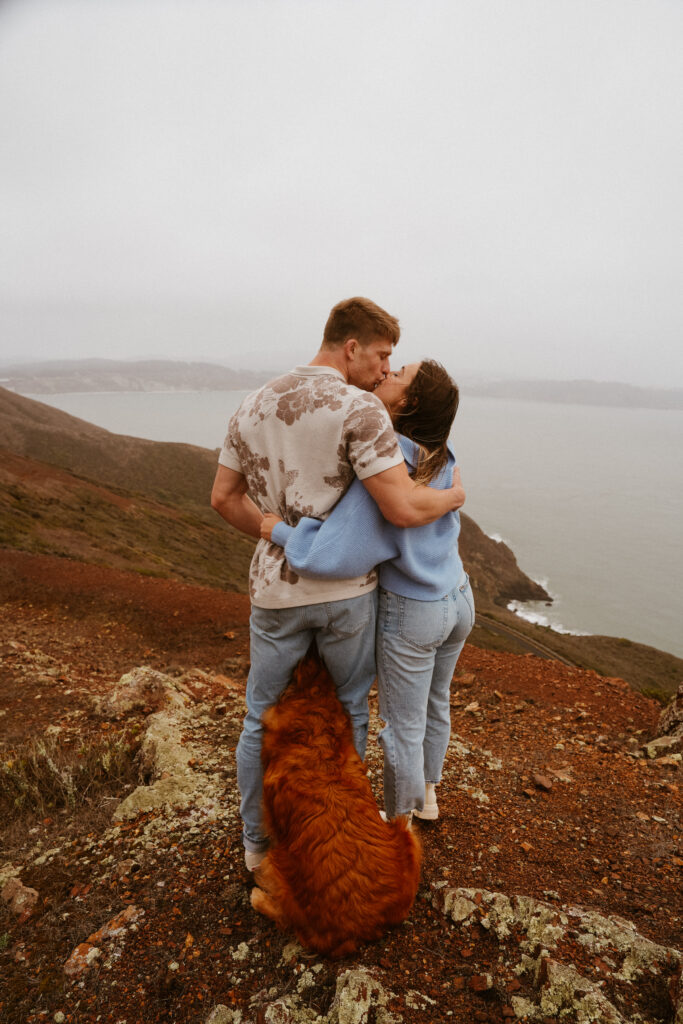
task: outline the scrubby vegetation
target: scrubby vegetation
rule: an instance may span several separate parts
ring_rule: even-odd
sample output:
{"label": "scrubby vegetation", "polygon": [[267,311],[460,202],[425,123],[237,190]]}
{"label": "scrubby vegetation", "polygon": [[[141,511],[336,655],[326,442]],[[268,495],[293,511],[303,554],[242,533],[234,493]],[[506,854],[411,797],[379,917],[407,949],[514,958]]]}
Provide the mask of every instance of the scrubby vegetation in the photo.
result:
{"label": "scrubby vegetation", "polygon": [[4,816],[15,816],[27,811],[44,813],[48,810],[62,807],[73,808],[114,793],[120,793],[125,787],[138,782],[138,770],[134,759],[140,745],[133,732],[123,732],[112,736],[91,737],[78,744],[61,742],[58,737],[50,735],[43,738],[31,738],[15,749],[5,750],[0,757],[0,812]]}

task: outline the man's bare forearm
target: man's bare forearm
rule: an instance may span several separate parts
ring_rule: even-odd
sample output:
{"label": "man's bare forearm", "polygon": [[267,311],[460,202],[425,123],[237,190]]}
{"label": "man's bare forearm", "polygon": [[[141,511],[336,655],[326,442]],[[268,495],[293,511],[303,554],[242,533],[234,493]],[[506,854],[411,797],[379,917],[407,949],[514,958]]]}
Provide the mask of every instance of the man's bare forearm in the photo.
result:
{"label": "man's bare forearm", "polygon": [[246,497],[238,501],[234,501],[224,504],[213,504],[212,506],[226,522],[242,532],[256,538],[260,538],[260,526],[262,514],[250,498]]}
{"label": "man's bare forearm", "polygon": [[454,468],[452,488],[441,490],[423,485],[418,485],[409,477],[405,466],[398,466],[372,477],[364,479],[363,483],[378,505],[385,518],[394,525],[401,527],[412,527],[429,524],[447,513],[459,509],[465,502],[465,492],[462,486],[458,467]]}
{"label": "man's bare forearm", "polygon": [[410,504],[414,520],[410,525],[422,525],[426,522],[434,521],[450,511],[455,511],[461,508],[465,501],[465,491],[460,483],[446,490],[438,490],[421,485],[416,485],[410,497]]}
{"label": "man's bare forearm", "polygon": [[260,527],[263,516],[260,510],[247,494],[247,483],[243,476],[220,466],[214,482],[211,498],[211,505],[225,521],[235,528],[248,535],[260,539]]}

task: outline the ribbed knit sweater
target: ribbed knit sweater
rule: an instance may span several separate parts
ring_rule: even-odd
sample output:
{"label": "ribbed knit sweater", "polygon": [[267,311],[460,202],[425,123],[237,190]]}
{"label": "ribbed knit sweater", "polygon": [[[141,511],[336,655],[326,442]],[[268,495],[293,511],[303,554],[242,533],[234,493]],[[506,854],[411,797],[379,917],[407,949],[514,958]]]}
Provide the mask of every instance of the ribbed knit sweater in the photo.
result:
{"label": "ribbed knit sweater", "polygon": [[[430,524],[412,528],[399,528],[386,521],[361,481],[356,479],[325,521],[303,517],[295,528],[279,522],[272,531],[272,541],[283,547],[290,567],[302,576],[320,579],[348,578],[362,575],[378,564],[380,586],[402,596],[427,601],[439,600],[461,583],[464,572],[458,549],[460,522],[459,512],[450,512]],[[428,486],[443,490],[451,486],[455,457],[449,443],[448,463]],[[413,470],[417,464],[418,448],[413,442],[398,433],[398,440],[409,470]]]}

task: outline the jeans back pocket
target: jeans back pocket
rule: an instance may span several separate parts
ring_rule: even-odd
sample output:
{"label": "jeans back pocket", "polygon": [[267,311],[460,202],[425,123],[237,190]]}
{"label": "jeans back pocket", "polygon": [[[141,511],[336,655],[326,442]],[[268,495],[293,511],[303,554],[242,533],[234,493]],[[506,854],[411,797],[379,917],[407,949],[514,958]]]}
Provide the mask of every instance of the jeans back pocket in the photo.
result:
{"label": "jeans back pocket", "polygon": [[432,649],[440,646],[445,638],[448,616],[448,598],[435,601],[422,601],[401,596],[399,605],[398,628],[399,635],[407,642],[422,649]]}

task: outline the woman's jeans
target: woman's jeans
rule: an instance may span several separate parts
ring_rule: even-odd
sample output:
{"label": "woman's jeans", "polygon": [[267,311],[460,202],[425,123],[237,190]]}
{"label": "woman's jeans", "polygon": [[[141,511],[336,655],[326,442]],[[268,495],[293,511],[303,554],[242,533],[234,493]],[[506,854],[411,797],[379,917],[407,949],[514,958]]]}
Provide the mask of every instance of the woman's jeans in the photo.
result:
{"label": "woman's jeans", "polygon": [[386,724],[378,736],[384,752],[384,791],[385,813],[390,818],[424,808],[425,782],[439,783],[450,736],[450,685],[459,655],[474,624],[474,604],[469,578],[465,576],[464,581],[440,601],[423,601],[407,598],[380,588],[376,646],[380,714]]}
{"label": "woman's jeans", "polygon": [[252,608],[250,622],[251,663],[246,692],[247,713],[236,751],[238,784],[241,795],[241,815],[244,823],[243,840],[246,851],[257,852],[267,849],[268,839],[263,828],[262,811],[263,773],[261,759],[263,713],[275,703],[291,679],[296,665],[305,656],[314,638],[321,657],[334,681],[340,701],[350,716],[355,746],[361,758],[365,756],[369,717],[368,694],[375,677],[375,634],[377,590],[349,599],[310,605],[277,609]]}

